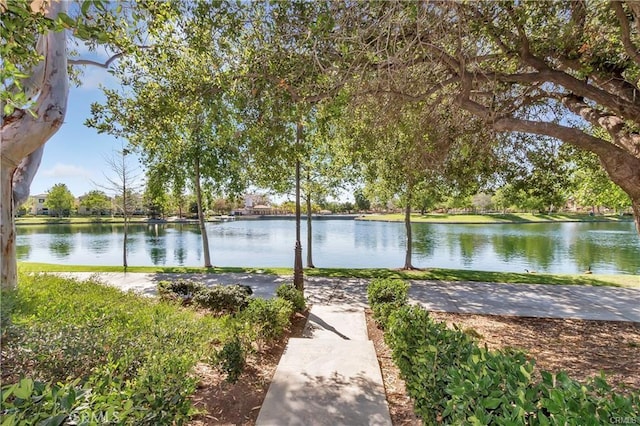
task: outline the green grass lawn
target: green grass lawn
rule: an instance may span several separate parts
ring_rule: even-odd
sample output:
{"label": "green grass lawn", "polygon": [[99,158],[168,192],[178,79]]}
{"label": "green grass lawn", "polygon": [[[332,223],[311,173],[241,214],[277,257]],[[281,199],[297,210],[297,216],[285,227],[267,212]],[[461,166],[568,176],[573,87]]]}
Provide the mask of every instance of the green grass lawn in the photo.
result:
{"label": "green grass lawn", "polygon": [[[419,280],[471,281],[482,282],[540,284],[559,285],[586,285],[640,288],[640,275],[556,274],[549,274],[537,273],[533,274],[504,272],[460,270],[433,268],[424,270],[404,271],[396,269],[376,268],[364,268],[360,269],[344,268],[317,268],[304,270],[307,276],[316,276],[340,278],[364,278],[368,279],[390,277]],[[154,273],[228,273],[232,272],[245,273],[260,273],[282,275],[289,275],[293,273],[292,268],[257,268],[223,267],[210,268],[194,267],[134,267],[127,268],[127,272]],[[122,272],[123,268],[119,266],[98,266],[66,265],[20,262],[19,267],[20,272]]]}
{"label": "green grass lawn", "polygon": [[[589,222],[598,221],[616,222],[633,220],[630,216],[609,215],[605,216],[589,216],[588,214],[568,213],[541,214],[521,213],[511,213],[509,214],[429,214],[425,215],[415,214],[411,215],[411,222],[442,223],[488,224],[513,223],[525,223],[583,221]],[[404,214],[374,214],[358,218],[358,220],[391,221],[404,221]]]}
{"label": "green grass lawn", "polygon": [[[27,216],[25,217],[18,217],[15,221],[16,225],[52,224],[73,224],[96,223],[123,223],[123,217],[96,216],[61,217],[63,218],[44,216]],[[138,223],[145,222],[149,219],[145,217],[134,217],[128,219],[132,223]]]}

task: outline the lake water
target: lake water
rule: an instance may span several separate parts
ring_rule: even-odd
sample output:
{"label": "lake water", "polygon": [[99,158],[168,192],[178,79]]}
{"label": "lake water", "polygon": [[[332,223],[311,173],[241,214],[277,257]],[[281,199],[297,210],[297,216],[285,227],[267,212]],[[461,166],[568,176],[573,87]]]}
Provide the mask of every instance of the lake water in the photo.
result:
{"label": "lake water", "polygon": [[[477,270],[522,272],[526,269],[554,273],[580,273],[591,267],[594,273],[640,274],[640,239],[632,222],[617,223],[488,224],[480,225],[438,224],[413,224],[413,266]],[[404,264],[405,237],[403,223],[374,222],[349,220],[314,220],[313,225],[313,259],[316,267],[345,267],[358,268],[373,267],[396,268]],[[123,230],[122,225],[39,225],[17,226],[17,260],[63,264],[100,265],[121,265]],[[207,223],[212,263],[217,266],[274,267],[292,267],[295,241],[295,224],[293,220],[240,220],[231,222]],[[128,262],[130,266],[203,266],[202,246],[198,226],[190,224],[130,225]],[[306,260],[306,224],[303,220],[302,229],[303,261]]]}

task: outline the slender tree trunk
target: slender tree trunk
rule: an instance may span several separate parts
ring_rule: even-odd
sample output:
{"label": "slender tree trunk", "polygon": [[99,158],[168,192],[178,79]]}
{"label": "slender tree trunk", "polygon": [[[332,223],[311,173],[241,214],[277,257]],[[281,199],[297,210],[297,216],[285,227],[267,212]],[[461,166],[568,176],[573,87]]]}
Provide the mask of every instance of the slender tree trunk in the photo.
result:
{"label": "slender tree trunk", "polygon": [[[126,173],[123,177],[123,218],[124,222],[123,235],[123,266],[125,273],[128,267],[127,256],[128,229],[128,208],[126,180]],[[124,154],[123,152],[123,165],[124,163]]]}
{"label": "slender tree trunk", "polygon": [[410,191],[408,191],[407,199],[407,203],[405,209],[405,217],[404,219],[406,235],[406,242],[405,263],[403,269],[407,270],[414,269],[412,262],[412,240],[411,217],[411,202]]}
{"label": "slender tree trunk", "polygon": [[315,268],[312,258],[312,211],[311,198],[308,194],[306,198],[307,218],[307,268]]}
{"label": "slender tree trunk", "polygon": [[203,246],[204,262],[204,267],[208,268],[212,267],[210,256],[209,244],[205,224],[204,212],[202,204],[202,194],[200,180],[201,179],[200,172],[200,163],[198,158],[196,158],[195,163],[195,187],[197,203],[199,227],[200,227],[202,242]]}
{"label": "slender tree trunk", "polygon": [[17,281],[17,273],[16,250],[15,244],[16,236],[14,217],[14,208],[13,201],[12,180],[16,167],[2,162],[0,170],[0,183],[1,187],[0,210],[1,214],[0,219],[0,237],[2,249],[1,264],[2,269],[0,279],[1,289],[10,289],[15,288]]}
{"label": "slender tree trunk", "polygon": [[[300,194],[300,160],[297,158],[295,169],[296,191],[295,211],[296,217],[296,241],[294,251],[294,285],[297,290],[304,292],[304,280],[302,262],[302,252],[300,231],[301,221]],[[301,123],[297,123],[296,140],[296,149],[300,145],[302,138],[303,127]],[[297,149],[296,150],[296,155],[298,155]]]}

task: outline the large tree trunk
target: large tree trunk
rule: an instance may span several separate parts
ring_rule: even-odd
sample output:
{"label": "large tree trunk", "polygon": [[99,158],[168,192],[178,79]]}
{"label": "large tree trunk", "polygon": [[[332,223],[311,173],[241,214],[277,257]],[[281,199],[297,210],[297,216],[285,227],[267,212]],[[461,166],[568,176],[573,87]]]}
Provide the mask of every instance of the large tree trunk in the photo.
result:
{"label": "large tree trunk", "polygon": [[634,215],[634,219],[636,227],[637,232],[640,233],[640,199],[634,199],[636,200],[632,200],[632,207]]}
{"label": "large tree trunk", "polygon": [[199,160],[200,159],[196,158],[195,163],[195,187],[197,203],[199,227],[200,227],[202,242],[203,246],[204,262],[204,267],[211,268],[212,266],[210,258],[210,254],[208,238],[205,225],[204,210],[202,204],[202,194],[200,182],[200,165]]}
{"label": "large tree trunk", "polygon": [[407,203],[405,209],[405,216],[404,220],[406,235],[406,240],[405,263],[403,269],[408,270],[415,269],[412,264],[412,242],[411,215],[411,202],[410,193],[407,196]]}
{"label": "large tree trunk", "polygon": [[2,289],[10,289],[15,287],[17,282],[17,269],[15,241],[16,237],[14,218],[14,213],[12,183],[12,178],[16,168],[2,162],[0,173],[1,196],[0,203],[0,237],[2,248],[2,268],[1,283]]}
{"label": "large tree trunk", "polygon": [[[17,109],[9,116],[4,117],[0,134],[1,145],[2,195],[0,207],[1,249],[2,254],[0,280],[2,288],[15,288],[17,284],[17,270],[15,244],[15,232],[13,190],[13,179],[19,167],[25,167],[30,169],[28,174],[33,174],[39,165],[38,161],[22,163],[26,158],[44,145],[62,124],[66,113],[68,94],[68,81],[65,31],[50,32],[43,36],[37,45],[44,59],[31,71],[32,77],[26,83],[25,92],[37,99],[33,107],[34,115],[25,110]],[[66,12],[68,5],[67,1],[48,3],[46,13],[49,18],[56,18],[59,13]],[[22,191],[20,198],[25,198]]]}
{"label": "large tree trunk", "polygon": [[312,211],[311,198],[308,194],[306,198],[307,218],[307,268],[315,268],[312,258]]}

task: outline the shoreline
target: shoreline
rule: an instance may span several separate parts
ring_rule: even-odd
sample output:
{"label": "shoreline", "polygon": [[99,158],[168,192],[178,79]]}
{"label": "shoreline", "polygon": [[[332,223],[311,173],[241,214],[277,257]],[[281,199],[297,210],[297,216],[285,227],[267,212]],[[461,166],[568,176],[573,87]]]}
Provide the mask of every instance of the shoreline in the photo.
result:
{"label": "shoreline", "polygon": [[[527,214],[523,217],[516,214],[508,214],[514,218],[502,218],[500,214],[493,218],[491,214],[483,215],[448,215],[449,218],[427,217],[411,217],[411,223],[416,224],[424,223],[431,224],[474,225],[532,224],[567,223],[610,223],[633,222],[633,216],[600,216],[572,217],[526,218],[533,215]],[[32,221],[26,221],[16,220],[16,226],[42,225],[77,225],[96,224],[115,225],[124,224],[123,220],[110,218],[106,219],[75,218],[67,218]],[[350,220],[380,222],[404,222],[404,218],[399,215],[384,215],[352,214],[313,214],[313,220]],[[232,216],[214,216],[204,221],[210,223],[218,223],[231,221],[254,220],[295,220],[295,215],[289,214],[287,215],[254,215]],[[146,225],[159,224],[198,224],[198,219],[157,219],[141,218],[128,221],[131,225],[142,224]],[[467,220],[455,220],[460,217],[479,218]],[[302,215],[301,219],[306,222],[306,215]]]}

